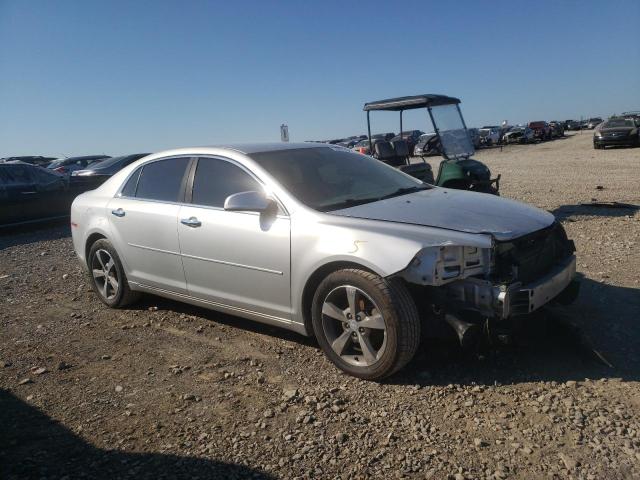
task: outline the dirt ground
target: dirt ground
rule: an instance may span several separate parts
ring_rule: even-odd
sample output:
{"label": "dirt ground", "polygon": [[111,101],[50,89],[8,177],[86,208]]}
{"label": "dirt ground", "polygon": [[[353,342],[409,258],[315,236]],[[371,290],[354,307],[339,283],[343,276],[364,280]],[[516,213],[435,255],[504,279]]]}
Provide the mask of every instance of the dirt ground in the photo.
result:
{"label": "dirt ground", "polygon": [[[340,478],[527,479],[550,478],[601,479],[640,478],[640,214],[633,210],[579,206],[594,199],[640,204],[640,149],[593,150],[588,132],[537,145],[487,149],[475,156],[501,175],[501,195],[535,204],[556,214],[576,243],[582,287],[577,303],[556,314],[578,325],[583,336],[551,319],[538,319],[520,345],[472,355],[460,352],[453,344],[424,343],[416,357],[402,372],[381,383],[359,381],[340,373],[326,360],[313,341],[285,331],[150,296],[129,310],[109,310],[95,297],[75,257],[66,224],[0,234],[0,478]],[[611,366],[607,366],[591,351],[595,348]]]}

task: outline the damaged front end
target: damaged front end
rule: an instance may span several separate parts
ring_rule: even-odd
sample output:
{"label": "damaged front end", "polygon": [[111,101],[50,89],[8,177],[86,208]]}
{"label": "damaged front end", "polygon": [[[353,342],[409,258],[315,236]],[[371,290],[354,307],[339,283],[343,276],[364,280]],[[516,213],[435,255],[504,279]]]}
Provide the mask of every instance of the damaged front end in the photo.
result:
{"label": "damaged front end", "polygon": [[575,247],[573,241],[569,240],[561,224],[555,222],[549,227],[509,241],[492,241],[492,248],[482,248],[459,246],[439,246],[425,248],[418,253],[408,267],[398,274],[408,283],[422,315],[438,324],[451,326],[458,336],[463,346],[471,345],[485,323],[490,322],[500,330],[507,331],[515,318],[530,314],[552,301],[559,301],[565,304],[570,303],[577,297],[578,283],[574,280],[576,269]]}

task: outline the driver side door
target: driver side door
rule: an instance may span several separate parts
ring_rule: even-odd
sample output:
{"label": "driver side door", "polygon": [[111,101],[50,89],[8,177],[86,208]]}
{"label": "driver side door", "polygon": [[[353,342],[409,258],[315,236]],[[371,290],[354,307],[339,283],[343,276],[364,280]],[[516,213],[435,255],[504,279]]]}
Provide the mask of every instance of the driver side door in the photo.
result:
{"label": "driver side door", "polygon": [[248,311],[277,320],[289,320],[291,313],[290,286],[290,218],[282,212],[269,215],[265,213],[228,211],[224,210],[224,201],[230,195],[246,191],[263,191],[263,187],[259,180],[242,166],[228,159],[216,157],[199,157],[193,174],[185,203],[178,212],[178,229],[181,252],[189,295],[216,305],[229,307],[233,310]]}

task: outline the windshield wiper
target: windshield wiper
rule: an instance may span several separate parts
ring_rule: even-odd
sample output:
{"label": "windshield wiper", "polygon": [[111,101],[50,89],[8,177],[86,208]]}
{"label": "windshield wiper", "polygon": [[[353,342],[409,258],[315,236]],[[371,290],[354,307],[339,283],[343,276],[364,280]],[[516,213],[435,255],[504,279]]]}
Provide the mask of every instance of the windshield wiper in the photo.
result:
{"label": "windshield wiper", "polygon": [[331,204],[319,207],[320,211],[328,211],[351,207],[374,202],[419,191],[429,189],[430,187],[426,185],[421,186],[403,187],[388,194],[378,197],[372,197],[356,199],[350,198]]}
{"label": "windshield wiper", "polygon": [[424,186],[414,186],[410,187],[406,187],[400,188],[393,192],[378,198],[380,200],[386,199],[413,193],[419,191],[428,189],[430,187]]}
{"label": "windshield wiper", "polygon": [[322,211],[328,211],[341,209],[374,202],[380,200],[380,197],[373,197],[369,198],[355,199],[349,198],[332,204],[321,206],[319,209]]}

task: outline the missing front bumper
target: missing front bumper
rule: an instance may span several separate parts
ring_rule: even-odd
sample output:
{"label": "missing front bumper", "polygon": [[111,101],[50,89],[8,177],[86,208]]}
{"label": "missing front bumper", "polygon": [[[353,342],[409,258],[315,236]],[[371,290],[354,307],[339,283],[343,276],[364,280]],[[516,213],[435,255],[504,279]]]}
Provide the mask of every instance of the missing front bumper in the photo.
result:
{"label": "missing front bumper", "polygon": [[[513,316],[529,314],[553,300],[570,287],[575,276],[576,268],[576,257],[571,255],[557,265],[546,275],[526,285],[519,283],[497,285],[489,281],[476,278],[469,278],[451,283],[445,287],[447,303],[459,310],[467,309],[474,310],[487,317],[505,319]],[[578,288],[573,285],[572,289]]]}

